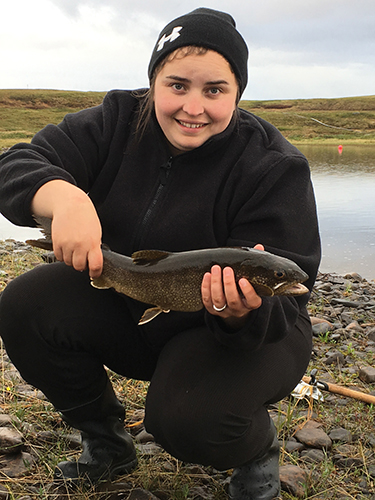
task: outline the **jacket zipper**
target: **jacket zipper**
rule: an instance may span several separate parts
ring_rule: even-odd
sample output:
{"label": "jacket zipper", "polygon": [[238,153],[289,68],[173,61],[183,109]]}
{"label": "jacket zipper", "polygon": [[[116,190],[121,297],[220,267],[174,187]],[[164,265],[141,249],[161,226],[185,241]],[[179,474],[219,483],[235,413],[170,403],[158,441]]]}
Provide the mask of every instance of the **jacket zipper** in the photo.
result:
{"label": "jacket zipper", "polygon": [[148,225],[151,218],[153,212],[156,206],[162,192],[167,182],[168,177],[172,166],[173,157],[170,157],[166,163],[160,167],[160,182],[153,199],[148,208],[146,212],[140,225],[140,228],[138,233],[137,244],[137,248],[142,239],[142,237]]}

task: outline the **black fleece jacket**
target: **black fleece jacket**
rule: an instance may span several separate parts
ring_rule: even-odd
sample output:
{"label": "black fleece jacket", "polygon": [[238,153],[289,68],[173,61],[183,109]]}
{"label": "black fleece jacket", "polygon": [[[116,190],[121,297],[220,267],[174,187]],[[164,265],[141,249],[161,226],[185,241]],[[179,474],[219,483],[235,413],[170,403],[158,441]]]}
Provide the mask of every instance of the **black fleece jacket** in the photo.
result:
{"label": "black fleece jacket", "polygon": [[[103,240],[112,250],[128,255],[139,249],[156,249],[174,251],[223,246],[252,246],[262,242],[266,250],[294,260],[310,277],[307,285],[312,288],[320,260],[320,244],[314,196],[307,159],[269,123],[243,110],[239,111],[225,131],[211,138],[197,149],[172,157],[164,136],[154,115],[141,139],[135,131],[139,108],[139,98],[131,91],[110,91],[100,106],[67,115],[61,124],[47,126],[35,136],[30,144],[18,144],[0,157],[0,210],[13,224],[35,226],[29,207],[34,195],[41,185],[53,179],[62,179],[75,184],[89,194],[96,208],[102,224]],[[305,316],[308,294],[297,298],[277,297],[263,298],[262,307],[251,313],[246,326],[236,333],[226,331],[220,319],[205,312],[164,314],[142,328],[151,333],[163,329],[181,330],[205,321],[219,341],[229,346],[258,348],[265,343],[276,342],[292,332],[300,315]],[[128,299],[137,321],[146,305]]]}

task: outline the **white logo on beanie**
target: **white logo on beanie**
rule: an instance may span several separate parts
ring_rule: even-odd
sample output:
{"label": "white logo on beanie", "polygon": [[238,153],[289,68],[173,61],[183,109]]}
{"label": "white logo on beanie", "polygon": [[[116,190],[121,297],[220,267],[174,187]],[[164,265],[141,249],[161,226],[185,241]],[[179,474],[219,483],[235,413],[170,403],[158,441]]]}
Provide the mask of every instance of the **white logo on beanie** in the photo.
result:
{"label": "white logo on beanie", "polygon": [[174,27],[173,30],[170,35],[166,36],[165,33],[158,42],[157,52],[163,49],[165,43],[169,41],[170,42],[171,42],[178,38],[180,35],[179,31],[182,29],[182,26],[177,26],[179,27]]}

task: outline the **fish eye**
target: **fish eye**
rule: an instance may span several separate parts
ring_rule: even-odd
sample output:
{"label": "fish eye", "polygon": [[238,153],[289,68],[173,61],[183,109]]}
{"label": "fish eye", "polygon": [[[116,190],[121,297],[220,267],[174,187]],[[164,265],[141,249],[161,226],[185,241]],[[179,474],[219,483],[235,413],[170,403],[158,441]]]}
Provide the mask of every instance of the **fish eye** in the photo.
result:
{"label": "fish eye", "polygon": [[274,274],[276,278],[280,278],[280,279],[285,277],[285,272],[281,271],[275,271]]}

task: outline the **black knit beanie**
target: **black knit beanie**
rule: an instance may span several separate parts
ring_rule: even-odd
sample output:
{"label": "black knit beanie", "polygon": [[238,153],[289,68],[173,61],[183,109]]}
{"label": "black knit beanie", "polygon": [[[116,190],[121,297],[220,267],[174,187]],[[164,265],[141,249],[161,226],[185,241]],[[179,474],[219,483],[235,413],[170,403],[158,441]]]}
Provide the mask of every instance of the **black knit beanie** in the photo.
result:
{"label": "black knit beanie", "polygon": [[240,94],[242,94],[247,84],[247,71],[248,49],[244,40],[236,28],[235,20],[229,14],[216,10],[205,8],[199,8],[172,21],[162,30],[153,51],[149,65],[148,74],[150,80],[157,65],[170,53],[178,48],[192,45],[199,46],[214,50],[224,56],[231,66],[240,84]]}

